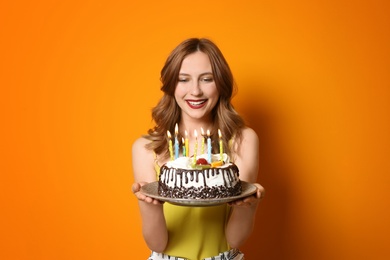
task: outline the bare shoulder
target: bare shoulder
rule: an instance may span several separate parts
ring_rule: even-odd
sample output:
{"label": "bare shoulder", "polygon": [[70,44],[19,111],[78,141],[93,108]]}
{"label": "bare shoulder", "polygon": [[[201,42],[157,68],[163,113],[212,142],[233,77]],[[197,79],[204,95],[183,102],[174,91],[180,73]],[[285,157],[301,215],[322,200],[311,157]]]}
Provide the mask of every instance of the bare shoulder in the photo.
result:
{"label": "bare shoulder", "polygon": [[255,142],[257,145],[258,141],[258,137],[257,133],[251,128],[247,127],[242,130],[242,142]]}
{"label": "bare shoulder", "polygon": [[250,128],[246,128],[242,130],[242,137],[239,143],[236,144],[235,157],[235,162],[240,170],[240,179],[251,182],[255,182],[257,178],[258,171],[259,153],[259,141],[258,136],[254,130]]}
{"label": "bare shoulder", "polygon": [[132,149],[132,164],[134,176],[137,182],[142,181],[151,182],[149,181],[154,181],[155,177],[154,164],[154,152],[151,150],[146,148],[146,146],[150,141],[143,137],[140,137],[133,142]]}
{"label": "bare shoulder", "polygon": [[132,152],[133,154],[136,153],[148,152],[148,149],[147,151],[146,146],[150,141],[143,137],[139,137],[141,138],[136,139],[133,144],[132,147]]}
{"label": "bare shoulder", "polygon": [[241,153],[241,151],[245,151],[249,149],[258,149],[259,139],[257,133],[251,128],[247,127],[242,130],[242,136],[239,142],[237,143],[235,143],[235,150],[239,153]]}

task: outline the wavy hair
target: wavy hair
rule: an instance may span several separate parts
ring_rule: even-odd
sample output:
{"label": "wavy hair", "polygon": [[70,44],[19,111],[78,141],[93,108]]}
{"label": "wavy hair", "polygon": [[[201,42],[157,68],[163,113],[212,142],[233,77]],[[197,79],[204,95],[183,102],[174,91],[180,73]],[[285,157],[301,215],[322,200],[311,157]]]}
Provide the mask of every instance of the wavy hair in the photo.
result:
{"label": "wavy hair", "polygon": [[[245,125],[244,121],[231,104],[231,100],[235,90],[235,85],[232,73],[228,64],[219,48],[211,41],[205,38],[190,38],[180,43],[169,55],[161,72],[161,81],[162,85],[161,90],[165,93],[158,103],[152,110],[152,118],[155,123],[155,127],[149,130],[145,137],[153,142],[148,143],[146,147],[153,150],[157,154],[168,157],[167,130],[173,133],[175,124],[180,122],[181,116],[181,109],[177,104],[174,95],[175,89],[177,85],[182,62],[186,56],[198,51],[205,53],[209,57],[216,86],[220,96],[218,102],[212,111],[213,127],[211,131],[213,143],[219,139],[217,131],[221,130],[225,153],[231,154],[232,146],[228,145],[233,138],[237,143],[241,138],[241,132]],[[213,145],[213,153],[218,153],[218,145]]]}

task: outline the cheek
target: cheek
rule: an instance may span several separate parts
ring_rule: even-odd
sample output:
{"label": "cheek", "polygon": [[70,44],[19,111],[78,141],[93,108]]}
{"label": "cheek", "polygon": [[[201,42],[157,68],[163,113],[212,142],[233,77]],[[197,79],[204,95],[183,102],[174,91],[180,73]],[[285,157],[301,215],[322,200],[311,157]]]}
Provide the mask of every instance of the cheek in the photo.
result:
{"label": "cheek", "polygon": [[208,97],[210,101],[210,105],[213,107],[215,107],[215,105],[216,105],[218,101],[220,96],[219,93],[219,92],[216,87],[214,88],[209,90],[208,95]]}
{"label": "cheek", "polygon": [[179,106],[180,107],[182,108],[182,103],[184,102],[183,99],[185,96],[185,90],[184,92],[183,88],[177,87],[176,88],[174,92],[174,97],[176,101],[176,102]]}
{"label": "cheek", "polygon": [[214,87],[208,89],[208,96],[211,98],[218,98],[219,96],[219,91],[218,91],[216,86],[212,86]]}
{"label": "cheek", "polygon": [[174,94],[175,98],[179,98],[184,96],[182,95],[185,95],[185,90],[182,86],[178,85],[177,85],[175,89]]}

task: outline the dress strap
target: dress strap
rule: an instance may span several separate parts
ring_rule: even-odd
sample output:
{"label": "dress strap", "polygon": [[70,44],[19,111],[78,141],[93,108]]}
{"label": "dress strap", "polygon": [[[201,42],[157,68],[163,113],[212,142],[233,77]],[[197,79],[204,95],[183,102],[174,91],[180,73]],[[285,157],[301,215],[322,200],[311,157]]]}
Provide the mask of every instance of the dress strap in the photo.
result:
{"label": "dress strap", "polygon": [[159,179],[160,169],[160,165],[158,164],[158,160],[157,155],[153,150],[154,158],[154,167],[156,174],[156,179]]}

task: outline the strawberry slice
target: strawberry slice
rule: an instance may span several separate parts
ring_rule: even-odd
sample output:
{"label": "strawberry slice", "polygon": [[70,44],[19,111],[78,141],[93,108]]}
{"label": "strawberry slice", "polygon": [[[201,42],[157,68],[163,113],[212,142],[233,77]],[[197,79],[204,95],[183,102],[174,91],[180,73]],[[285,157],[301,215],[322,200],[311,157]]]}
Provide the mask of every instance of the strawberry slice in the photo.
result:
{"label": "strawberry slice", "polygon": [[209,164],[206,159],[202,158],[198,158],[200,159],[197,159],[196,164],[199,165],[208,165]]}

